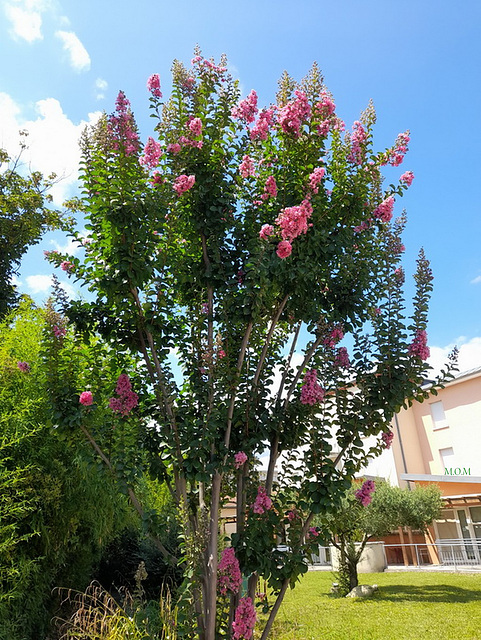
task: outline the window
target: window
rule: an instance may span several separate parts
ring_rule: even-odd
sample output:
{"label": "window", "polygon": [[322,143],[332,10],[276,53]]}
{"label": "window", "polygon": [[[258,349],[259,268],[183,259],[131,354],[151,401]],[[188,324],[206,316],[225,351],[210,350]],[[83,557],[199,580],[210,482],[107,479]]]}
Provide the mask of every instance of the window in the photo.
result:
{"label": "window", "polygon": [[431,404],[430,406],[433,423],[433,429],[440,429],[445,428],[449,426],[446,418],[443,406],[442,401],[438,401]]}
{"label": "window", "polygon": [[454,461],[455,461],[453,448],[449,447],[451,448],[440,449],[439,452],[441,459],[442,469],[442,473],[445,474],[447,469],[451,469],[455,466]]}

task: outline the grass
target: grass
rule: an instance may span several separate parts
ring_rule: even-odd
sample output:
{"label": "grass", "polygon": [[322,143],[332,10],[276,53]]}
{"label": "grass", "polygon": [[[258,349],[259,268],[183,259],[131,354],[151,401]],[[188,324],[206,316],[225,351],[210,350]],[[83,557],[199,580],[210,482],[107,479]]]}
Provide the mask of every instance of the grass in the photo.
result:
{"label": "grass", "polygon": [[372,598],[363,600],[341,598],[330,593],[330,588],[334,578],[330,572],[314,571],[306,574],[294,590],[287,593],[271,633],[271,640],[481,640],[481,574],[427,573],[410,572],[402,573],[360,574],[360,584],[378,584],[379,589]]}

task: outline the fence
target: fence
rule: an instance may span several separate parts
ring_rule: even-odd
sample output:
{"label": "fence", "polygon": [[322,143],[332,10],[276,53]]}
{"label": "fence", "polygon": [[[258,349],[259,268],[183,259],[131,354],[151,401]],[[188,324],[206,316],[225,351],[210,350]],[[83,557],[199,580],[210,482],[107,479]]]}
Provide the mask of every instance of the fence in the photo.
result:
{"label": "fence", "polygon": [[[481,539],[470,539],[437,540],[433,543],[392,544],[384,545],[387,565],[434,566],[446,566],[453,567],[455,571],[475,568],[481,571]],[[319,566],[332,566],[332,555],[330,547],[319,547],[318,554],[312,555],[312,564]]]}

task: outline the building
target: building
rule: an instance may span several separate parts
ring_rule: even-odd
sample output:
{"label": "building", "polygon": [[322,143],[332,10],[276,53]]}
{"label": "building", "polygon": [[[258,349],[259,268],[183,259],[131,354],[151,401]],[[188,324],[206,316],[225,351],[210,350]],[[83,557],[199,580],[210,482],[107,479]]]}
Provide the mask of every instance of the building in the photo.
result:
{"label": "building", "polygon": [[444,504],[441,518],[434,523],[426,542],[436,542],[439,550],[458,547],[461,559],[475,560],[481,565],[481,367],[456,375],[438,394],[421,403],[415,402],[409,409],[403,409],[395,417],[392,424],[394,435],[393,446],[365,468],[363,476],[384,478],[394,485],[405,487],[435,483],[440,488]]}

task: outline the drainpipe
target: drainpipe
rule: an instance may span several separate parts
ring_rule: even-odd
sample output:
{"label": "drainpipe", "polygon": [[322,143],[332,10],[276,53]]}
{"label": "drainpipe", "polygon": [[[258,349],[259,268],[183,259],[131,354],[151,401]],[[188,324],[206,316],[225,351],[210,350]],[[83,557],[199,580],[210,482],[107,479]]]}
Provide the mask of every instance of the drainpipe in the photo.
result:
{"label": "drainpipe", "polygon": [[[398,439],[400,447],[401,454],[404,472],[406,474],[408,473],[407,468],[406,460],[401,435],[397,412],[394,416],[394,417]],[[412,490],[412,488],[409,481],[407,481],[408,489],[408,490]]]}

